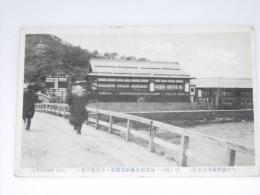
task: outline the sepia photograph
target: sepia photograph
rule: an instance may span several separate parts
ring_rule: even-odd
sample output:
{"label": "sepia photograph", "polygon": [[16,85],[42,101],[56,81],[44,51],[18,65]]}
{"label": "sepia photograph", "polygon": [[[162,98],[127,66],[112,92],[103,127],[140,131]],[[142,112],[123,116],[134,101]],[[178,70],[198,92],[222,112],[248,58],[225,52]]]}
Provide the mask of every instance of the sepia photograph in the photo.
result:
{"label": "sepia photograph", "polygon": [[92,176],[96,177],[141,176],[253,176],[259,175],[258,158],[256,154],[258,133],[255,108],[255,44],[254,29],[250,27],[186,27],[181,28],[165,26],[114,26],[110,27],[62,28],[22,28],[21,35],[17,112],[15,176]]}

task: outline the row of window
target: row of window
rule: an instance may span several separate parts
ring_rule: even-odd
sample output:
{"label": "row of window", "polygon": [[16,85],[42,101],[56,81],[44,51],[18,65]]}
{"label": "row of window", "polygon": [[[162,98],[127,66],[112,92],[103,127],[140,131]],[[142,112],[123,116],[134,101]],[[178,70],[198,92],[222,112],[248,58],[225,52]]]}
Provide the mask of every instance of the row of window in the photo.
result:
{"label": "row of window", "polygon": [[[131,84],[133,85],[125,84],[117,84],[117,88],[148,88],[148,85],[144,84]],[[116,86],[115,84],[111,83],[100,83],[99,82],[98,87],[103,88],[115,88]]]}
{"label": "row of window", "polygon": [[[130,83],[128,82],[143,83],[148,83],[149,81],[149,79],[142,79],[132,78],[134,79],[126,78],[98,78],[97,80],[100,82],[126,82]],[[155,79],[154,81],[158,83],[160,82],[163,83],[168,83],[166,82],[173,83],[171,82],[178,83],[182,83],[185,81],[183,80],[167,79]]]}
{"label": "row of window", "polygon": [[148,86],[144,84],[135,84],[130,86],[132,87],[130,88],[136,88],[143,89],[147,89]]}
{"label": "row of window", "polygon": [[[147,89],[148,87],[148,85],[146,84],[118,84],[116,85],[112,83],[98,83],[98,87],[101,88],[115,88],[117,85],[117,88],[130,88]],[[154,87],[155,90],[158,91],[166,91],[164,90],[170,91],[174,91],[183,90],[183,85],[181,84],[166,84],[168,85],[162,84],[155,84]]]}
{"label": "row of window", "polygon": [[[238,91],[221,91],[220,94],[223,97],[230,97],[237,96],[248,97],[252,97],[252,92],[248,91],[240,91],[242,92]],[[208,97],[210,96],[210,92],[208,91],[203,91],[202,93],[204,97]],[[217,91],[213,91],[212,94],[213,96],[217,96],[218,91],[217,93]]]}
{"label": "row of window", "polygon": [[252,92],[248,91],[242,91],[241,94],[241,96],[246,97],[252,97]]}
{"label": "row of window", "polygon": [[[57,88],[67,88],[68,84],[67,82],[60,81],[57,83],[55,84],[58,84]],[[46,87],[49,88],[54,88],[55,83],[53,82],[46,82]]]}
{"label": "row of window", "polygon": [[234,96],[234,92],[228,91],[221,91],[221,96],[224,97],[230,97]]}
{"label": "row of window", "polygon": [[181,84],[166,84],[168,85],[162,84],[155,84],[155,90],[162,91],[166,90],[169,91],[174,91],[183,90],[183,85]]}
{"label": "row of window", "polygon": [[121,78],[98,78],[98,81],[103,82],[129,82],[127,83],[132,82],[143,82],[141,83],[149,82],[149,80],[147,79],[137,79]]}
{"label": "row of window", "polygon": [[100,83],[99,82],[98,87],[103,88],[115,88],[115,84],[107,83]]}
{"label": "row of window", "polygon": [[181,80],[167,79],[155,79],[155,82],[160,83],[158,82],[165,83],[167,82],[172,83],[183,83],[184,81],[185,80]]}
{"label": "row of window", "polygon": [[130,85],[128,84],[117,84],[117,88],[134,88],[147,89],[148,87],[148,85],[142,84],[134,84]]}

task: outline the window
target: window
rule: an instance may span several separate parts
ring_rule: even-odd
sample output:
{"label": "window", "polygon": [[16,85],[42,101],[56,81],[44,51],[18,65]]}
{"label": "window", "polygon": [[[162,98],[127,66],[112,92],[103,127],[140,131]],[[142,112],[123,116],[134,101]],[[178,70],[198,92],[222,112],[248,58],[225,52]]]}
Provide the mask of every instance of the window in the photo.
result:
{"label": "window", "polygon": [[119,78],[118,77],[117,82],[124,82],[124,79],[123,78]]}
{"label": "window", "polygon": [[242,91],[241,94],[242,97],[252,97],[252,92],[248,91]]}
{"label": "window", "polygon": [[149,80],[147,79],[141,79],[141,82],[149,82]]}
{"label": "window", "polygon": [[155,84],[155,90],[160,91],[164,91],[165,89],[165,85],[163,84]]}
{"label": "window", "polygon": [[46,82],[46,87],[49,88],[54,88],[54,82]]}
{"label": "window", "polygon": [[61,81],[59,81],[58,84],[58,88],[67,88],[67,82]]}
{"label": "window", "polygon": [[226,97],[230,97],[234,94],[230,91],[221,91],[221,96]]}
{"label": "window", "polygon": [[130,82],[132,80],[128,79],[124,79],[126,83],[127,82]]}
{"label": "window", "polygon": [[117,84],[117,88],[129,88],[129,84]]}
{"label": "window", "polygon": [[183,80],[176,80],[177,83],[183,83]]}
{"label": "window", "polygon": [[107,81],[114,82],[116,81],[116,78],[107,78]]}
{"label": "window", "polygon": [[99,79],[97,80],[102,82],[103,81],[107,81],[107,78],[97,78]]}
{"label": "window", "polygon": [[166,90],[171,91],[173,91],[174,88],[173,87],[175,86],[171,85],[166,85]]}
{"label": "window", "polygon": [[175,91],[182,90],[183,89],[183,85],[177,84],[167,84],[166,86],[166,90],[169,91]]}
{"label": "window", "polygon": [[98,87],[103,88],[115,88],[115,84],[104,83],[100,83],[99,82]]}
{"label": "window", "polygon": [[140,82],[140,79],[131,79],[131,82]]}
{"label": "window", "polygon": [[132,83],[131,88],[137,88],[142,89],[147,88],[147,85],[143,84],[133,84]]}

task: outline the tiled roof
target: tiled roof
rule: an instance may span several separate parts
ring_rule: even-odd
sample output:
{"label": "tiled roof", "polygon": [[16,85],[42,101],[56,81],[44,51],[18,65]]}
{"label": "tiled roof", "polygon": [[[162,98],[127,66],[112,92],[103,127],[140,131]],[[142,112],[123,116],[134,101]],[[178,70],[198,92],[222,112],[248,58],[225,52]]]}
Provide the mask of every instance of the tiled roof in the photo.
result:
{"label": "tiled roof", "polygon": [[192,83],[196,85],[197,88],[251,88],[253,87],[252,80],[251,78],[200,78],[192,80]]}
{"label": "tiled roof", "polygon": [[108,76],[121,76],[128,77],[126,76],[138,77],[158,77],[179,78],[190,78],[190,75],[189,75],[183,71],[178,62],[168,62],[146,61],[137,61],[123,60],[91,59],[90,63],[92,68],[92,73],[89,74],[91,75]]}

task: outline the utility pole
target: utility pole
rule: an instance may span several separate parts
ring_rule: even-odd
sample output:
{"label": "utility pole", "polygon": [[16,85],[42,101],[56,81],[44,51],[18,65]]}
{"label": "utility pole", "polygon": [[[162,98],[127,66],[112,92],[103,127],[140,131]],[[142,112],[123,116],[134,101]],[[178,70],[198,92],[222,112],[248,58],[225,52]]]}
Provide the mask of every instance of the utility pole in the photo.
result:
{"label": "utility pole", "polygon": [[218,87],[216,95],[216,108],[218,109],[219,108],[219,104],[220,90],[220,75],[218,78]]}

